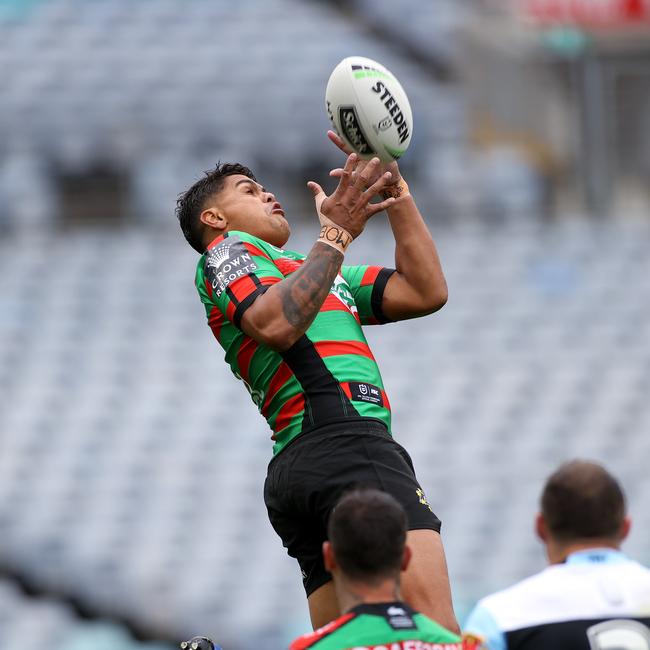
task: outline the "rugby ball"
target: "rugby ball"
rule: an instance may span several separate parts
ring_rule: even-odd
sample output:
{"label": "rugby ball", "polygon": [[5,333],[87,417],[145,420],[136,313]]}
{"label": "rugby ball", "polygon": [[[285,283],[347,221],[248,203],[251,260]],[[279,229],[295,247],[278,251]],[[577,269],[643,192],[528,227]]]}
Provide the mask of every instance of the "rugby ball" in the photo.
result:
{"label": "rugby ball", "polygon": [[375,157],[386,163],[399,159],[410,145],[413,129],[412,113],[407,96],[401,85],[391,72],[374,60],[358,56],[344,58],[332,72],[326,88],[326,108],[334,129],[351,148],[364,159]]}

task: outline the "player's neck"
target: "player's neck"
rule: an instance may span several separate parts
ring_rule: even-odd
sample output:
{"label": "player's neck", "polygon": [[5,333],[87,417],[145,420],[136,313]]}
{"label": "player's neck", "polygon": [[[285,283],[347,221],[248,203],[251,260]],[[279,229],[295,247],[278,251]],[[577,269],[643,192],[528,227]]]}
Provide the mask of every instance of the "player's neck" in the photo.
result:
{"label": "player's neck", "polygon": [[565,562],[570,555],[577,552],[593,549],[605,549],[620,550],[620,543],[615,540],[604,538],[561,543],[554,541],[549,541],[547,545],[547,554],[550,564],[559,564]]}
{"label": "player's neck", "polygon": [[401,600],[401,596],[398,583],[393,579],[389,579],[377,585],[371,586],[363,583],[347,581],[342,578],[337,585],[337,595],[341,612],[346,613],[354,607],[363,604],[372,604],[393,602]]}

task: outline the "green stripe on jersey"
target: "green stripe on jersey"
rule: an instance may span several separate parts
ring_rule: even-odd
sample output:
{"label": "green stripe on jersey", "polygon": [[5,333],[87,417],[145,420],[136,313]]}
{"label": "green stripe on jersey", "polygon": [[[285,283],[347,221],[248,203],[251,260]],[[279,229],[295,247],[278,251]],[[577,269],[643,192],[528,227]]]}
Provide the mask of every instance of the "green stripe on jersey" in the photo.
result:
{"label": "green stripe on jersey", "polygon": [[[449,631],[422,614],[416,613],[412,615],[412,620],[415,625],[414,629],[397,629],[389,624],[389,619],[383,616],[366,613],[360,613],[341,625],[335,627],[336,621],[332,622],[333,631],[310,644],[307,638],[311,635],[306,635],[303,647],[312,650],[364,650],[381,648],[387,650],[462,650],[462,642],[459,636]],[[291,647],[301,647],[300,640]],[[317,636],[318,632],[311,636]]]}

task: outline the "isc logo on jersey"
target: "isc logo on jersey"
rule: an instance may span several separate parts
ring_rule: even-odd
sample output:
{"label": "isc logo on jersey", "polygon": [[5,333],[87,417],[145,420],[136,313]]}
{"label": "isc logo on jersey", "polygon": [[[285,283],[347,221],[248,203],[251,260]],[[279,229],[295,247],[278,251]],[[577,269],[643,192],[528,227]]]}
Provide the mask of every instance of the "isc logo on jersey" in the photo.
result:
{"label": "isc logo on jersey", "polygon": [[366,160],[376,155],[384,162],[390,162],[401,157],[407,149],[411,141],[413,126],[412,113],[407,96],[397,79],[381,64],[368,58],[355,56],[344,59],[335,67],[328,81],[326,92],[326,109],[334,128],[353,150]]}

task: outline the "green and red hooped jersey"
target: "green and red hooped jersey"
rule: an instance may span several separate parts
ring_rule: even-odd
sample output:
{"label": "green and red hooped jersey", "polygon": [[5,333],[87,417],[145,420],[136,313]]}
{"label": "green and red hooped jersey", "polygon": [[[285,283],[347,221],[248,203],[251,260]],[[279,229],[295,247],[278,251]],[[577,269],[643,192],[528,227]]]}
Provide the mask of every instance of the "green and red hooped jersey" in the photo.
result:
{"label": "green and red hooped jersey", "polygon": [[240,328],[242,316],[259,295],[294,272],[303,263],[305,255],[278,248],[245,232],[231,231],[211,243],[197,265],[196,286],[204,306],[212,332],[225,351],[225,358],[235,376],[244,382],[253,400],[271,428],[274,442],[273,453],[278,454],[296,435],[323,424],[363,417],[379,419],[390,429],[390,407],[379,370],[362,330],[362,325],[388,322],[381,309],[384,288],[394,270],[373,266],[343,266],[319,312],[307,331],[289,350],[279,353],[245,335]]}
{"label": "green and red hooped jersey", "polygon": [[296,639],[290,646],[290,650],[464,650],[463,642],[459,636],[444,628],[424,615],[415,611],[402,602],[359,605],[337,619],[317,630]]}

